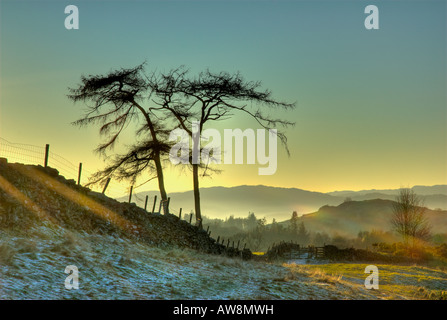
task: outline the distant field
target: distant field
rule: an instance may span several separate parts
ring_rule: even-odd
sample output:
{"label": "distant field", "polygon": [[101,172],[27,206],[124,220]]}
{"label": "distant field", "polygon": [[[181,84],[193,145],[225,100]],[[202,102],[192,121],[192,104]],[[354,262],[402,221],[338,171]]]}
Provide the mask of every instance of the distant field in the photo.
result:
{"label": "distant field", "polygon": [[[379,272],[379,290],[368,290],[378,298],[393,299],[447,299],[447,272],[442,270],[418,266],[412,266],[390,265],[377,264]],[[357,286],[364,287],[364,282],[368,274],[363,272],[368,264],[346,263],[332,263],[330,264],[308,265],[300,265],[288,264],[284,265],[293,272],[306,272],[322,279],[327,278],[329,282],[341,283],[350,284]]]}

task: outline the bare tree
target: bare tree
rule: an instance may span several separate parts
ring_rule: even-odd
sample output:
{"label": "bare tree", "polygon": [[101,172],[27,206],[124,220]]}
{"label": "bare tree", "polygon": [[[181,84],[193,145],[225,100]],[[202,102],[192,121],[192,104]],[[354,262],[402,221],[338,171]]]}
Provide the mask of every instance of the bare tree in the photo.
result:
{"label": "bare tree", "polygon": [[[177,123],[178,127],[186,131],[192,140],[195,147],[200,148],[200,137],[206,124],[213,121],[220,121],[228,119],[236,113],[243,113],[255,120],[263,129],[270,129],[279,126],[285,127],[294,125],[293,121],[271,117],[265,113],[266,109],[278,108],[287,110],[295,107],[295,103],[287,103],[275,100],[271,96],[271,92],[267,90],[260,90],[261,82],[246,82],[239,73],[231,74],[226,72],[214,73],[208,70],[201,73],[196,77],[190,77],[187,70],[181,67],[159,75],[153,74],[149,79],[149,85],[153,91],[152,101],[159,106],[159,110],[167,112],[168,117]],[[207,168],[207,164],[192,162],[192,171],[196,219],[201,223],[201,215],[199,181],[199,170],[201,166]],[[289,154],[287,146],[287,138],[283,132],[278,131],[277,134]],[[197,121],[198,127],[195,135],[191,128],[193,120]],[[196,155],[200,150],[195,149],[191,152]]]}
{"label": "bare tree", "polygon": [[[150,91],[144,72],[144,63],[134,68],[111,71],[106,75],[96,75],[82,76],[80,85],[76,88],[69,88],[69,98],[75,102],[83,102],[87,104],[87,110],[84,117],[74,122],[73,125],[84,126],[94,124],[100,124],[99,134],[106,137],[106,141],[98,146],[96,150],[99,154],[104,155],[114,147],[120,134],[131,121],[142,117],[143,123],[136,132],[136,137],[143,136],[142,140],[130,148],[125,155],[116,155],[109,166],[95,174],[92,183],[104,182],[106,178],[112,176],[119,179],[130,179],[134,181],[139,174],[146,170],[156,174],[162,202],[167,203],[167,195],[164,182],[162,163],[163,155],[169,153],[170,146],[165,139],[168,131],[159,122],[155,120],[149,108],[142,105],[148,98]],[[88,105],[89,101],[94,104]]]}
{"label": "bare tree", "polygon": [[430,226],[427,218],[425,214],[426,209],[423,205],[423,201],[412,189],[406,188],[401,188],[399,194],[396,198],[396,201],[393,205],[393,215],[391,220],[391,224],[394,230],[402,237],[405,245],[408,245],[410,240],[414,246],[416,239],[427,240],[430,235]]}

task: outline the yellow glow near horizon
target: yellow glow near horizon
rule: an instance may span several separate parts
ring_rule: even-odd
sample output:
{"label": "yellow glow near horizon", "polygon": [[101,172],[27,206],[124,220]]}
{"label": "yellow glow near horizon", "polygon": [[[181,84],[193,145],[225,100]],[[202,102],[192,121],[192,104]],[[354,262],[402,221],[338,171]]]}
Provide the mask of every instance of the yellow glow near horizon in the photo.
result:
{"label": "yellow glow near horizon", "polygon": [[[83,179],[105,165],[92,151],[101,142],[97,126],[78,128],[70,124],[83,116],[84,105],[71,103],[66,96],[68,87],[76,87],[82,75],[104,74],[113,69],[134,67],[144,61],[148,62],[148,71],[167,71],[182,65],[190,68],[193,75],[208,68],[214,71],[240,72],[247,81],[262,81],[262,89],[270,89],[275,99],[287,102],[297,102],[297,109],[286,112],[267,109],[271,116],[296,121],[296,126],[286,130],[291,154],[290,159],[278,145],[278,171],[272,176],[258,176],[257,165],[222,165],[223,173],[200,181],[200,187],[250,185],[263,185],[321,192],[340,190],[395,189],[402,186],[447,184],[446,17],[445,3],[441,1],[392,1],[382,4],[387,16],[381,30],[365,30],[363,22],[364,14],[356,1],[341,6],[335,1],[325,3],[323,11],[318,1],[275,1],[216,3],[204,6],[199,2],[189,1],[173,6],[162,1],[116,2],[108,3],[107,16],[101,1],[85,2],[80,30],[67,30],[63,28],[60,6],[51,2],[27,4],[32,8],[24,11],[21,1],[6,1],[1,3],[0,137],[14,142],[45,146],[50,143],[52,151],[71,161],[75,166],[82,161],[84,170]],[[182,175],[176,170],[166,169],[166,188],[168,193],[192,190],[192,178],[188,170]],[[257,128],[257,123],[237,113],[223,124],[207,123],[208,128]],[[125,135],[120,137],[119,146],[135,143],[134,131],[139,126],[132,122]],[[155,180],[135,190],[158,190]],[[234,22],[223,28],[214,21],[229,18]],[[190,33],[204,41],[186,41]],[[121,190],[129,186],[123,182]]]}

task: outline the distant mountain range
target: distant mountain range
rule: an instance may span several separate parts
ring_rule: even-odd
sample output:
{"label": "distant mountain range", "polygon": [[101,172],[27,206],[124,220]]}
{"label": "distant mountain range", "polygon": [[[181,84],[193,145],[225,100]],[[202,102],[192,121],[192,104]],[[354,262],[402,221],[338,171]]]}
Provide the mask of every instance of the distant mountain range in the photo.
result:
{"label": "distant mountain range", "polygon": [[[338,191],[326,193],[314,192],[293,188],[286,188],[272,187],[260,185],[256,186],[245,186],[202,188],[200,193],[203,215],[216,218],[225,218],[231,215],[238,217],[245,217],[251,212],[255,213],[257,217],[266,217],[269,223],[273,217],[278,221],[289,219],[293,211],[297,211],[299,215],[318,211],[322,206],[337,206],[341,204],[349,197],[353,202],[378,199],[387,200],[394,200],[399,190],[375,190],[349,191]],[[438,185],[436,186],[414,186],[413,190],[423,198],[426,208],[447,210],[447,185]],[[168,194],[171,198],[170,207],[174,214],[182,208],[184,214],[194,210],[193,193],[191,191]],[[135,194],[131,200],[140,206],[144,206],[145,196],[149,195],[148,210],[152,209],[153,199],[159,192],[152,191]],[[127,196],[117,200],[128,201]]]}
{"label": "distant mountain range", "polygon": [[[400,189],[383,189],[379,190],[375,189],[369,189],[371,190],[351,191],[340,191],[328,192],[327,194],[338,196],[348,197],[364,195],[370,194],[391,195],[397,195]],[[415,186],[411,188],[416,194],[421,195],[447,195],[447,185],[435,185],[433,186]]]}

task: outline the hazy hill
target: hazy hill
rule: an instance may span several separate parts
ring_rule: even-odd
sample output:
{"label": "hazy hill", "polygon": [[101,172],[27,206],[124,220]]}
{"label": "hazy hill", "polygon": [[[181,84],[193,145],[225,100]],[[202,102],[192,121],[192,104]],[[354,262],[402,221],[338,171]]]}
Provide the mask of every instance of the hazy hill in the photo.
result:
{"label": "hazy hill", "polygon": [[[202,208],[202,214],[215,218],[223,218],[233,215],[237,217],[245,217],[252,211],[259,217],[266,217],[269,221],[273,218],[278,220],[290,218],[293,211],[297,211],[299,214],[308,213],[316,210],[323,205],[337,205],[341,203],[344,198],[317,192],[312,192],[294,188],[281,188],[258,185],[259,186],[240,186],[228,188],[224,187],[220,187],[202,188],[200,192]],[[174,212],[178,212],[179,208],[183,208],[183,213],[188,213],[194,209],[193,194],[191,190],[186,192],[174,193],[168,194],[171,198],[170,207]],[[144,205],[145,196],[149,195],[150,198],[148,207],[152,208],[153,197],[159,192],[145,192],[138,195],[132,199],[140,206]],[[125,197],[118,199],[124,201],[129,200]]]}
{"label": "hazy hill", "polygon": [[[418,193],[422,199],[424,204],[428,207],[432,209],[447,209],[447,195],[442,194],[422,195]],[[363,194],[357,195],[353,194],[349,197],[353,200],[359,200],[357,201],[366,200],[380,199],[387,200],[395,200],[397,194],[369,193],[365,193],[367,194]]]}
{"label": "hazy hill", "polygon": [[[297,211],[299,215],[316,211],[324,205],[339,205],[348,197],[357,201],[375,199],[394,200],[398,190],[366,190],[357,192],[351,191],[340,191],[328,193],[313,192],[294,188],[282,188],[259,185],[255,186],[244,186],[233,187],[214,187],[201,189],[202,211],[204,215],[215,218],[223,218],[233,215],[237,217],[246,217],[249,212],[253,212],[259,217],[266,217],[269,222],[272,218],[283,220],[290,218],[293,211]],[[440,208],[447,209],[447,186],[437,186],[429,187],[417,186],[412,188],[419,194],[423,194],[425,205],[432,209]],[[181,207],[184,213],[188,213],[194,209],[193,194],[191,190],[186,192],[170,193],[172,211],[176,214]],[[131,199],[140,206],[144,206],[145,195],[150,196],[148,207],[151,211],[153,202],[153,198],[158,192],[141,192]],[[128,197],[122,197],[119,201],[127,201]],[[156,210],[160,207],[157,203]]]}
{"label": "hazy hill", "polygon": [[[392,207],[393,201],[378,199],[373,200],[357,201],[345,202],[337,206],[323,206],[316,212],[304,215],[302,220],[307,228],[313,231],[322,231],[332,234],[336,233],[343,236],[357,236],[359,231],[370,231],[373,229],[386,231],[390,230],[390,219],[392,215]],[[431,223],[433,233],[445,233],[447,230],[447,211],[437,211],[428,209],[426,213]]]}

